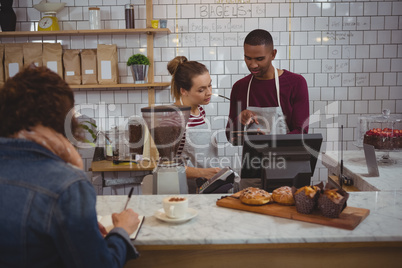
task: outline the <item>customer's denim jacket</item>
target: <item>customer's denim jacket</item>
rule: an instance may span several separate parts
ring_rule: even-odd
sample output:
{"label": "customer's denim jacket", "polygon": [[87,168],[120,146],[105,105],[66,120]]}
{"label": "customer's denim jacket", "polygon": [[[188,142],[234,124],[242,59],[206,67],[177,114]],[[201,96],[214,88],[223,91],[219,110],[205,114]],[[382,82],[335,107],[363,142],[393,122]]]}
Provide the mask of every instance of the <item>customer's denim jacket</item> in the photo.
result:
{"label": "customer's denim jacket", "polygon": [[0,138],[0,267],[122,267],[127,260],[137,257],[137,252],[131,243],[127,232],[120,228],[114,228],[104,239],[99,231],[95,209],[96,197],[93,187],[86,177],[84,172],[66,163],[57,156],[40,145],[26,140],[16,139]]}

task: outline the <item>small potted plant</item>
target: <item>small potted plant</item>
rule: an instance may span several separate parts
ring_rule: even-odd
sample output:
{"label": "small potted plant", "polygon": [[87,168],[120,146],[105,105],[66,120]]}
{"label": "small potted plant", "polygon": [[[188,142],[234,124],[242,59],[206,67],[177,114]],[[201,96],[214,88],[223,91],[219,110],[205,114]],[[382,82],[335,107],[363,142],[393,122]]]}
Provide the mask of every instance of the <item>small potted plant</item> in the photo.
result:
{"label": "small potted plant", "polygon": [[134,80],[136,84],[145,83],[147,82],[147,78],[148,70],[150,63],[149,59],[145,55],[141,54],[134,54],[129,58],[127,62],[127,66],[130,66]]}

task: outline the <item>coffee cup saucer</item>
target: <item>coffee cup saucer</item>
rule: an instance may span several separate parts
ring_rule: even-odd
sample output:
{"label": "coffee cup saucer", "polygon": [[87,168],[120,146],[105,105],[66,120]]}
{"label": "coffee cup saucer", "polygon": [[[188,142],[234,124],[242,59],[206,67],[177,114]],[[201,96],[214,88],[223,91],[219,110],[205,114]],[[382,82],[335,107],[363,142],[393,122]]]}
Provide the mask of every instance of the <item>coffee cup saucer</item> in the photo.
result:
{"label": "coffee cup saucer", "polygon": [[185,217],[181,218],[169,218],[165,213],[163,208],[162,208],[158,210],[154,213],[154,215],[155,217],[160,220],[171,223],[180,223],[185,222],[190,220],[198,215],[198,213],[195,209],[191,208],[188,208]]}

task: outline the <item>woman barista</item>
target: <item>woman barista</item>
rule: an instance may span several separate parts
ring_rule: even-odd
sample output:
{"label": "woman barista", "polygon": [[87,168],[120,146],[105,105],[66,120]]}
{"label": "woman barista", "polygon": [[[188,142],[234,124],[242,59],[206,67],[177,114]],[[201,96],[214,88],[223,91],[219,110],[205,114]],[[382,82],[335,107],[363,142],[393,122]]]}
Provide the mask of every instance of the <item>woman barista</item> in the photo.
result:
{"label": "woman barista", "polygon": [[210,125],[205,121],[205,110],[200,106],[209,104],[212,94],[211,77],[205,65],[195,61],[188,61],[186,57],[182,56],[178,56],[169,62],[167,68],[172,77],[171,86],[171,94],[176,101],[175,105],[191,106],[191,112],[185,133],[180,144],[178,151],[178,156],[188,157],[191,163],[186,170],[187,179],[194,179],[188,181],[190,193],[195,191],[195,187],[194,178],[204,178],[209,179],[221,169],[211,165],[211,159],[217,159],[217,148],[212,140]]}

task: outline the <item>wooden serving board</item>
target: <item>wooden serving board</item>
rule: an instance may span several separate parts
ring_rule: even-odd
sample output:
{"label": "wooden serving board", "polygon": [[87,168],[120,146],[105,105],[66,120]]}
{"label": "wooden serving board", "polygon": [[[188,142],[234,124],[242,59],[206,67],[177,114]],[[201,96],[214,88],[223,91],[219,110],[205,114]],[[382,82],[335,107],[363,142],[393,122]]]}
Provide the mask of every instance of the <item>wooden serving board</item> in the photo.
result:
{"label": "wooden serving board", "polygon": [[295,206],[285,206],[274,203],[258,206],[244,205],[239,199],[228,196],[217,201],[217,206],[241,210],[263,214],[306,222],[319,224],[343,229],[352,230],[356,228],[369,214],[371,210],[347,206],[342,212],[338,218],[328,218],[320,215],[318,211],[315,211],[311,214],[302,214],[297,212]]}

